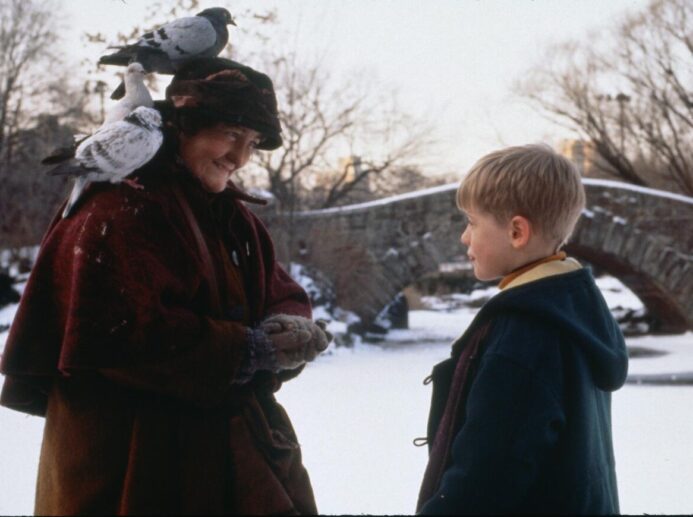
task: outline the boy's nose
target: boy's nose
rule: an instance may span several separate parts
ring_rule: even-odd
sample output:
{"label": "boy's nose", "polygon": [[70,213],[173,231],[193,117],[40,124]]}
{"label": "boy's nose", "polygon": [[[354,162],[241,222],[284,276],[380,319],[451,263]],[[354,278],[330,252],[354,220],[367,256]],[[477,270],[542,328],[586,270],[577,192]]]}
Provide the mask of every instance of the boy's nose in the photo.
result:
{"label": "boy's nose", "polygon": [[466,226],[460,237],[460,240],[463,245],[468,246],[469,246],[469,240],[468,231],[469,227],[467,226]]}

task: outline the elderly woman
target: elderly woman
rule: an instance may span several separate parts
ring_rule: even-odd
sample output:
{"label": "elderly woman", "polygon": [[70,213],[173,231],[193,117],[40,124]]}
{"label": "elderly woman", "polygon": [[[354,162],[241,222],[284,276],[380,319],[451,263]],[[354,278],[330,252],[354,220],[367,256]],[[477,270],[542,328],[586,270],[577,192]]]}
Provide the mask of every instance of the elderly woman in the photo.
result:
{"label": "elderly woman", "polygon": [[267,76],[234,62],[217,58],[196,61],[179,71],[168,88],[162,108],[168,128],[163,149],[152,162],[134,174],[140,186],[94,184],[72,218],[55,220],[45,237],[8,338],[0,370],[6,375],[0,403],[10,408],[46,417],[34,510],[39,514],[226,513],[275,514],[317,513],[312,490],[290,420],[272,394],[328,345],[325,332],[309,319],[312,313],[306,294],[276,262],[271,239],[260,221],[243,203],[254,199],[234,187],[229,178],[247,163],[254,149],[272,150],[282,144],[273,85]]}

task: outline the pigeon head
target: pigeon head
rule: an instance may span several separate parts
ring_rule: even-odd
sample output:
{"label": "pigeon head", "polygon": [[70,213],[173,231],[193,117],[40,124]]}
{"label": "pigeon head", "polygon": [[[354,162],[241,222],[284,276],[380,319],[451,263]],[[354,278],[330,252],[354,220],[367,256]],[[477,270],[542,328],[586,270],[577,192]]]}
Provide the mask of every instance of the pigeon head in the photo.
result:
{"label": "pigeon head", "polygon": [[155,109],[141,106],[131,112],[125,119],[127,121],[145,128],[151,130],[161,127],[162,123],[162,117],[159,111]]}
{"label": "pigeon head", "polygon": [[140,75],[144,76],[145,72],[145,70],[143,66],[138,62],[133,62],[128,65],[126,72],[129,75]]}
{"label": "pigeon head", "polygon": [[222,23],[226,25],[230,24],[236,26],[235,20],[233,18],[231,14],[227,9],[221,7],[207,8],[196,15],[201,16],[207,18],[211,21],[217,21]]}

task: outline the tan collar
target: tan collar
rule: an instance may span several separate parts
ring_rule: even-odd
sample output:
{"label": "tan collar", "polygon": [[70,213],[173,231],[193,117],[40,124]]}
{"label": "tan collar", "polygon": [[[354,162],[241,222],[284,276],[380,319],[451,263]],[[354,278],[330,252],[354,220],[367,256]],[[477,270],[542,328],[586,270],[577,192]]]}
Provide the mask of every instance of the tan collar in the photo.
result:
{"label": "tan collar", "polygon": [[536,262],[522,268],[518,271],[504,277],[499,285],[499,289],[503,290],[515,287],[547,277],[566,273],[578,270],[582,268],[579,262],[575,259],[566,257],[565,253],[561,253]]}

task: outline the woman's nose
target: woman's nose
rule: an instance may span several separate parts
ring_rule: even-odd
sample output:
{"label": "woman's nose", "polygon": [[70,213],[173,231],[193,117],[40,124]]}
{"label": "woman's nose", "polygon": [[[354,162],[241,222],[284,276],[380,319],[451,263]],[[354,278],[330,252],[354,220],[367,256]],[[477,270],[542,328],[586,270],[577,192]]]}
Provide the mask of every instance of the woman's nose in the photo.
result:
{"label": "woman's nose", "polygon": [[226,156],[228,160],[233,162],[236,166],[237,170],[242,167],[250,160],[251,152],[250,145],[242,142],[240,142],[232,146],[229,150]]}

